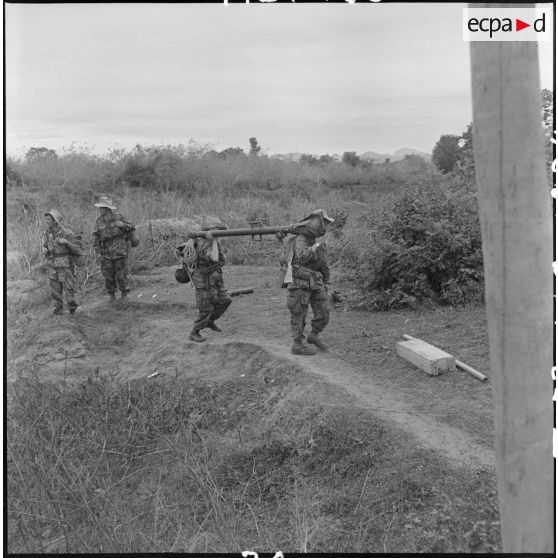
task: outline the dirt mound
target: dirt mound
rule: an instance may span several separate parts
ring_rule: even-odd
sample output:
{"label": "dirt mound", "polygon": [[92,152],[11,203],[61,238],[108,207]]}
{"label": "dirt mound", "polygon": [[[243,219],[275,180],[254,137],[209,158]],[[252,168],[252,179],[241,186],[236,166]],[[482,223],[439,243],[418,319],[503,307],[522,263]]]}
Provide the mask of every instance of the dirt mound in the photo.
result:
{"label": "dirt mound", "polygon": [[185,238],[188,232],[190,232],[201,229],[201,220],[188,218],[174,219],[156,219],[138,224],[136,228],[143,242],[151,241],[152,240],[157,243],[165,241]]}

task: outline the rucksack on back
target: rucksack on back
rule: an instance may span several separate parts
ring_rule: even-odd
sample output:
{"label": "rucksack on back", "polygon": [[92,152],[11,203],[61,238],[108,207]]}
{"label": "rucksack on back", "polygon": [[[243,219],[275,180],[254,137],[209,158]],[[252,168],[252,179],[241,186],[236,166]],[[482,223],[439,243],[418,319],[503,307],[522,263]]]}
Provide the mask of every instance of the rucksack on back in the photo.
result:
{"label": "rucksack on back", "polygon": [[292,270],[292,261],[294,254],[294,247],[296,236],[289,234],[283,243],[281,254],[279,258],[280,270],[278,285],[281,288],[286,288],[293,281]]}

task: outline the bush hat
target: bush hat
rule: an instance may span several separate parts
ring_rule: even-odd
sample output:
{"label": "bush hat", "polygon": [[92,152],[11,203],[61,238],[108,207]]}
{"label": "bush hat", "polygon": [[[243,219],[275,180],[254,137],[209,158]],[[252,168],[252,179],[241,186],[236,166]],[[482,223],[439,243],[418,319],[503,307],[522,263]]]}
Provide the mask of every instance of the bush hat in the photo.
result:
{"label": "bush hat", "polygon": [[308,215],[308,216],[301,220],[304,221],[311,219],[312,217],[321,215],[326,222],[329,223],[333,223],[334,219],[330,217],[324,209],[317,209],[313,211]]}
{"label": "bush hat", "polygon": [[114,206],[111,198],[107,196],[101,196],[99,202],[93,205],[98,208],[105,207],[115,211],[116,207]]}

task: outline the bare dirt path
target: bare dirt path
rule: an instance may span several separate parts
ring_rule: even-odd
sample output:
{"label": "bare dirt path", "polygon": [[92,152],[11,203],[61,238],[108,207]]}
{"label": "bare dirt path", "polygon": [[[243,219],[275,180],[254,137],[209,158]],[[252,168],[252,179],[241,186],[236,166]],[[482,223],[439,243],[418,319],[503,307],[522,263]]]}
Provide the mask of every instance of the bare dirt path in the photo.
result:
{"label": "bare dirt path", "polygon": [[[362,376],[356,373],[350,364],[328,353],[323,353],[310,357],[299,356],[291,354],[288,345],[271,342],[269,339],[251,337],[250,342],[264,349],[276,357],[293,362],[305,371],[342,389],[354,398],[355,404],[364,408],[384,419],[390,421],[414,436],[423,445],[441,452],[447,457],[466,465],[494,467],[494,455],[493,451],[477,443],[465,432],[438,422],[427,414],[413,409],[394,391],[376,384],[373,379],[363,382]],[[227,341],[218,341],[212,340],[212,344],[227,344]],[[231,336],[236,340],[246,342],[241,337]]]}
{"label": "bare dirt path", "polygon": [[[237,373],[256,352],[265,350],[268,359],[286,361],[297,369],[338,389],[340,397],[351,397],[354,405],[364,409],[412,434],[418,443],[442,453],[453,463],[478,468],[493,468],[493,451],[464,430],[436,419],[437,408],[425,408],[424,394],[419,394],[414,398],[402,392],[397,384],[381,376],[371,357],[366,364],[366,371],[352,362],[334,345],[329,353],[320,353],[311,357],[291,355],[287,312],[284,306],[284,296],[261,279],[255,295],[234,298],[234,303],[220,322],[224,330],[223,334],[207,333],[207,343],[197,344],[188,340],[188,333],[195,314],[194,290],[174,282],[173,269],[166,269],[137,279],[129,304],[124,307],[111,305],[96,298],[85,301],[76,317],[49,318],[49,327],[38,332],[25,354],[18,358],[29,361],[42,359],[47,374],[78,386],[94,370],[110,370],[127,378],[143,378],[156,373],[178,373],[190,377],[198,376],[227,378]],[[227,279],[229,288],[239,288],[256,279],[254,274],[240,268],[232,268]],[[344,339],[347,346],[355,336],[341,328],[335,336],[338,348]],[[344,314],[344,322],[354,323],[361,318]],[[391,354],[392,362],[400,366],[409,366],[398,362]]]}

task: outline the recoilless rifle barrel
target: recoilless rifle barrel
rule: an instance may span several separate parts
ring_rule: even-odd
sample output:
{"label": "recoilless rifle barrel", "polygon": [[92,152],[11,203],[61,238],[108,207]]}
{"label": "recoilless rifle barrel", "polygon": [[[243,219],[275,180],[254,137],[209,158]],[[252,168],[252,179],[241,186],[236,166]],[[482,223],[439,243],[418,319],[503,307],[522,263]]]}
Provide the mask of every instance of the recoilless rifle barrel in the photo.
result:
{"label": "recoilless rifle barrel", "polygon": [[295,225],[288,225],[286,226],[249,228],[221,230],[201,231],[196,231],[187,233],[188,238],[224,237],[243,236],[258,236],[270,234],[285,233],[290,233],[294,234]]}

